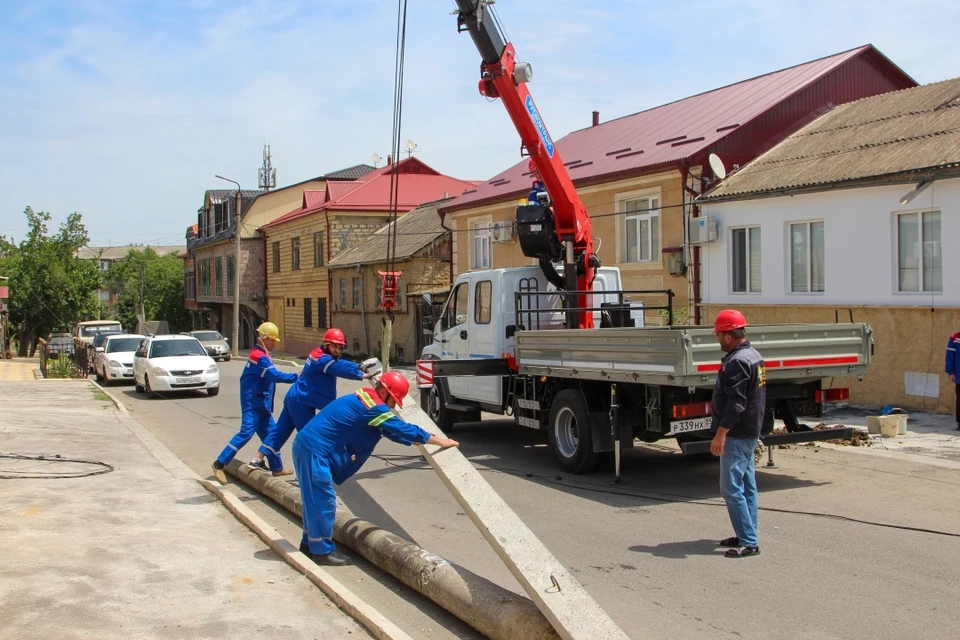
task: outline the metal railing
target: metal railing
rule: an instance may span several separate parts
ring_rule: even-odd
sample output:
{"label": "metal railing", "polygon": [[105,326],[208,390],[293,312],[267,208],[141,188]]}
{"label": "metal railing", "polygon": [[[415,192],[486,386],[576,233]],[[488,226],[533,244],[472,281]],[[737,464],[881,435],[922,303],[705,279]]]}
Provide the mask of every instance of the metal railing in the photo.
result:
{"label": "metal railing", "polygon": [[[567,291],[543,291],[529,290],[515,292],[515,322],[518,330],[565,327],[566,323],[565,317],[568,312],[576,313],[587,312],[600,314],[602,328],[632,326],[633,313],[643,313],[645,318],[648,312],[660,313],[665,312],[666,326],[672,326],[674,322],[673,290],[662,290]],[[565,301],[570,297],[582,295],[594,296],[594,301],[601,299],[600,306],[578,307],[567,307]],[[667,298],[665,303],[651,306],[633,298],[658,296]],[[541,316],[548,315],[565,316],[561,322],[541,322]],[[556,306],[545,306],[540,302],[545,298],[557,298]]]}

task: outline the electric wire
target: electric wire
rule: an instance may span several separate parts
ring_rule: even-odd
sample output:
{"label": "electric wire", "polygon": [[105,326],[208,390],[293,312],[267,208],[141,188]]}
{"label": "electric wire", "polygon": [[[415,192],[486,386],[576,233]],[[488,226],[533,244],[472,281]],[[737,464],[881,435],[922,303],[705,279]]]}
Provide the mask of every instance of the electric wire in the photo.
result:
{"label": "electric wire", "polygon": [[[559,475],[552,477],[511,468],[478,467],[479,471],[487,473],[497,473],[510,476],[533,479],[547,484],[566,487],[587,492],[637,498],[658,502],[681,502],[686,505],[720,508],[726,509],[724,502],[707,500],[694,496],[664,492],[643,492],[603,487],[589,483],[565,481]],[[842,521],[870,526],[942,536],[960,538],[960,533],[906,525],[900,525],[869,520],[836,514],[820,512],[772,507],[758,506],[758,511],[821,518]],[[428,470],[431,466],[420,455],[388,455],[376,454],[370,457],[376,458],[390,466],[412,470]],[[400,464],[397,460],[421,460],[419,464]]]}
{"label": "electric wire", "polygon": [[[11,453],[0,454],[0,459],[7,459],[21,461],[32,461],[44,464],[18,469],[0,468],[0,479],[68,479],[90,477],[112,472],[116,469],[110,464],[97,460],[65,457],[59,454],[49,455],[31,455]],[[35,470],[39,466],[45,467],[56,463],[68,463],[86,465],[91,465],[99,468],[71,473],[53,473]]]}

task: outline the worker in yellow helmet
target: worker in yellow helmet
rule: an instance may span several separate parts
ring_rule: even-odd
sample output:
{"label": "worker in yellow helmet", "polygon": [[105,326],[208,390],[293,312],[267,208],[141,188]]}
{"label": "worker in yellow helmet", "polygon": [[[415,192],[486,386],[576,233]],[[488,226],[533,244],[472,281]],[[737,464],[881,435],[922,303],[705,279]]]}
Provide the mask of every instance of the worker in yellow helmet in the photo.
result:
{"label": "worker in yellow helmet", "polygon": [[[263,442],[271,428],[275,427],[273,416],[274,395],[276,383],[280,382],[293,384],[297,379],[297,374],[280,372],[272,363],[269,352],[280,343],[280,335],[277,326],[271,322],[264,322],[257,328],[258,342],[251,351],[240,379],[240,397],[242,416],[240,431],[234,436],[217,458],[212,465],[215,476],[220,483],[225,484],[227,479],[223,468],[256,433]],[[267,460],[273,469],[282,469],[282,464],[277,460]],[[290,475],[292,471],[276,471],[273,475]]]}

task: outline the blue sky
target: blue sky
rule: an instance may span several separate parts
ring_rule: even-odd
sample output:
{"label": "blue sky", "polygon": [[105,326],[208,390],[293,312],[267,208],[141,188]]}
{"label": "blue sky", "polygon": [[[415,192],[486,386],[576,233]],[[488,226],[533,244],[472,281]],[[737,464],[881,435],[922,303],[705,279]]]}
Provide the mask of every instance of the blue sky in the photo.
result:
{"label": "blue sky", "polygon": [[[94,245],[180,244],[208,188],[232,188],[213,175],[225,175],[255,189],[263,144],[270,143],[280,186],[387,155],[391,139],[396,2],[383,0],[255,1],[171,0],[78,0],[71,2],[0,2],[0,235],[22,238],[25,206],[52,212],[56,225],[71,211],[81,211]],[[500,0],[495,6],[520,58],[534,65],[533,95],[554,138],[588,125],[594,108],[606,120],[871,42],[921,84],[960,76],[960,49],[956,46],[960,4],[954,0],[765,0],[664,2],[639,0]],[[518,139],[501,105],[487,102],[476,92],[479,58],[468,35],[457,33],[452,0],[413,0],[410,5],[402,140],[415,140],[419,158],[443,172],[464,179],[487,179],[518,160]]]}

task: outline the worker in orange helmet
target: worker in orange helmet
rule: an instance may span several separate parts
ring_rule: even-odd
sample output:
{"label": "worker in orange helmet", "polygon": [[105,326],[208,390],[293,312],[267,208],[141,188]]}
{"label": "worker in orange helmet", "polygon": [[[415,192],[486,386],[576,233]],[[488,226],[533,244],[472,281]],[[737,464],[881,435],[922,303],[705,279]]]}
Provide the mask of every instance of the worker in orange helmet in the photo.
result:
{"label": "worker in orange helmet", "polygon": [[746,338],[747,321],[741,312],[733,308],[719,312],[714,324],[714,332],[724,354],[713,394],[711,431],[715,434],[710,450],[721,461],[720,488],[736,535],[720,541],[720,546],[730,547],[724,556],[734,558],[753,556],[760,553],[758,539],[758,494],[755,475],[754,453],[758,443],[766,405],[766,373],[763,359]]}
{"label": "worker in orange helmet", "polygon": [[294,430],[300,431],[314,415],[337,397],[337,378],[357,380],[372,376],[358,365],[348,360],[341,359],[340,355],[346,344],[343,332],[337,328],[330,328],[325,332],[320,346],[311,352],[298,379],[301,383],[292,385],[285,395],[283,409],[279,418],[262,443],[256,458],[251,465],[265,470],[264,456],[268,458],[279,469],[271,469],[275,475],[289,475],[291,471],[283,469],[280,451]]}
{"label": "worker in orange helmet", "polygon": [[300,550],[318,563],[337,566],[350,563],[348,559],[334,553],[333,533],[336,510],[336,496],[333,483],[341,484],[360,469],[382,437],[404,445],[433,444],[446,448],[459,446],[457,441],[433,435],[416,425],[401,420],[393,411],[401,405],[409,389],[409,381],[396,370],[382,373],[374,388],[364,388],[334,400],[298,432],[293,444],[293,460],[301,491],[303,528]]}

